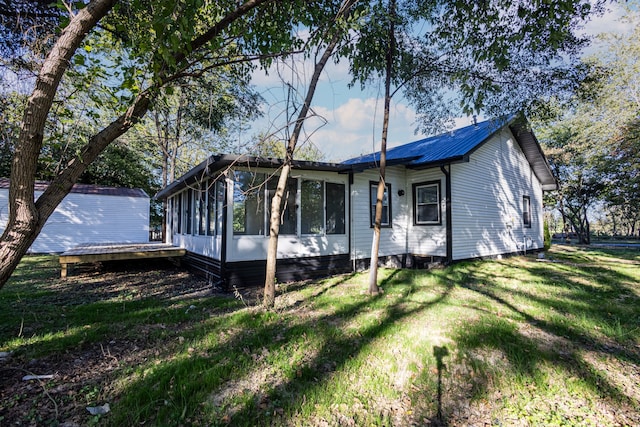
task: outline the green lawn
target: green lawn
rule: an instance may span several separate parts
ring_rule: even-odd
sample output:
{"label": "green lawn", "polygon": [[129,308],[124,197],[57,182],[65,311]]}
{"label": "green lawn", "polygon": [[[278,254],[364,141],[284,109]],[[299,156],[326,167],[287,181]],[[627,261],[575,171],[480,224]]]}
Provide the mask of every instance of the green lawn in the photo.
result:
{"label": "green lawn", "polygon": [[[381,270],[382,294],[375,297],[365,295],[367,273],[340,276],[307,284],[281,285],[275,309],[267,312],[257,305],[257,297],[216,295],[188,274],[174,269],[113,272],[81,272],[62,282],[53,257],[26,257],[11,281],[0,292],[0,351],[12,353],[0,366],[0,425],[11,422],[54,425],[68,421],[83,425],[293,425],[297,426],[372,425],[442,425],[561,426],[640,425],[640,251],[554,246],[543,262],[531,256],[492,261],[464,262],[439,270]],[[91,416],[84,407],[110,404],[110,413]],[[55,375],[49,380],[21,381],[25,373]]]}

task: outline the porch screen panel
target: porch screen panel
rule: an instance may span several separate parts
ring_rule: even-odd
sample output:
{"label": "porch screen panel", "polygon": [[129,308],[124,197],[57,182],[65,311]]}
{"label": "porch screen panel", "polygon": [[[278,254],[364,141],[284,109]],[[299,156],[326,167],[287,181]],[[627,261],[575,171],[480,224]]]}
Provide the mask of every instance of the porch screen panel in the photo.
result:
{"label": "porch screen panel", "polygon": [[[287,183],[283,197],[280,218],[280,223],[279,234],[284,235],[284,234],[293,235],[297,234],[297,214],[296,205],[297,183],[297,179],[293,178],[290,178]],[[275,195],[277,184],[279,177],[275,176],[270,178],[267,185],[268,189],[268,202],[266,207],[267,211],[267,223],[265,228],[268,227],[270,218],[272,197]]]}
{"label": "porch screen panel", "polygon": [[264,227],[265,223],[264,174],[244,171],[234,171],[233,230],[233,234],[244,235],[264,235],[265,231]]}
{"label": "porch screen panel", "polygon": [[216,198],[215,196],[216,204],[216,212],[215,235],[222,235],[222,229],[225,212],[224,205],[225,207],[225,182],[220,179],[215,184]]}
{"label": "porch screen panel", "polygon": [[184,201],[184,218],[185,226],[184,230],[186,234],[192,234],[193,214],[193,189],[188,189],[186,193],[184,193],[185,200]]}
{"label": "porch screen panel", "polygon": [[208,194],[207,205],[207,235],[211,236],[216,234],[215,230],[216,216],[216,187],[217,181],[215,182],[209,182],[208,188],[207,190]]}
{"label": "porch screen panel", "polygon": [[175,212],[175,224],[174,222],[175,229],[174,234],[182,234],[182,219],[183,215],[182,210],[182,198],[183,198],[182,194],[178,194],[178,195],[174,197],[175,203],[174,202]]}
{"label": "porch screen panel", "polygon": [[325,183],[326,191],[326,234],[345,234],[345,184],[329,183]]}
{"label": "porch screen panel", "polygon": [[195,190],[196,195],[197,211],[197,215],[196,215],[198,227],[197,234],[202,235],[206,234],[206,225],[207,216],[206,205],[207,197],[206,190]]}
{"label": "porch screen panel", "polygon": [[323,182],[314,180],[303,180],[301,184],[301,234],[321,234],[323,231],[324,215],[324,199]]}

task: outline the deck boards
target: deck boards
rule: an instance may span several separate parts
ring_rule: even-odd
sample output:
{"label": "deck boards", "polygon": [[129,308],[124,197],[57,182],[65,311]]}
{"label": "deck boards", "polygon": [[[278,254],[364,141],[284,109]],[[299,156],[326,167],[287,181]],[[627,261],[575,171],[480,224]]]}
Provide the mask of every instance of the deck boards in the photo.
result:
{"label": "deck boards", "polygon": [[59,261],[61,265],[61,277],[64,278],[68,275],[68,269],[70,265],[81,263],[138,259],[165,258],[178,258],[185,255],[186,250],[166,243],[132,243],[116,244],[110,243],[108,244],[85,244],[77,246],[63,253],[59,257]]}

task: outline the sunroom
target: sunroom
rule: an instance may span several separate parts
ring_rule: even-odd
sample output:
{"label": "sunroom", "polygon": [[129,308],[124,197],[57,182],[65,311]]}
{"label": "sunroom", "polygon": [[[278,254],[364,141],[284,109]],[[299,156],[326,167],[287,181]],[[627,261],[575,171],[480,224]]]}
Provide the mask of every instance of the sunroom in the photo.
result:
{"label": "sunroom", "polygon": [[[187,250],[186,262],[207,275],[213,281],[219,281],[227,286],[251,284],[262,281],[265,273],[269,232],[270,208],[282,164],[280,160],[240,156],[220,155],[211,157],[159,193],[156,197],[167,201],[167,241]],[[336,164],[296,161],[288,181],[281,214],[278,246],[277,279],[283,281],[297,280],[337,272],[350,271],[349,252],[349,173],[342,173],[344,167]]]}

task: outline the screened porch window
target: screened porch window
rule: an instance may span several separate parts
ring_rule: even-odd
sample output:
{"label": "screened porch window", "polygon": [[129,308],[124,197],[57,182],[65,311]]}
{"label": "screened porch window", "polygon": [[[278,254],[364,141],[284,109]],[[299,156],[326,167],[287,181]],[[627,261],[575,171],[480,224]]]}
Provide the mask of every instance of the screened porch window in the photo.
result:
{"label": "screened porch window", "polygon": [[234,171],[233,216],[233,233],[241,235],[265,235],[265,203],[264,188],[265,174],[242,171]]}
{"label": "screened porch window", "polygon": [[218,179],[209,183],[207,201],[207,219],[208,217],[206,234],[210,236],[221,234],[223,216],[224,214],[225,183],[220,177]]}
{"label": "screened porch window", "polygon": [[[303,180],[295,178],[289,178],[283,197],[279,231],[279,235],[302,235],[345,234],[345,184],[331,183],[320,180]],[[278,176],[268,177],[264,174],[245,171],[234,171],[234,181],[233,231],[235,235],[268,235],[271,206],[272,199],[276,191]]]}
{"label": "screened porch window", "polygon": [[323,233],[324,223],[324,194],[323,181],[309,180],[303,180],[301,184],[301,234],[319,234]]}
{"label": "screened porch window", "polygon": [[173,214],[174,221],[173,226],[174,226],[173,233],[176,234],[181,234],[182,230],[182,195],[180,194],[172,198],[174,211]]}
{"label": "screened porch window", "polygon": [[193,210],[193,189],[189,189],[183,193],[183,232],[186,234],[191,234],[192,232],[193,216],[192,218]]}
{"label": "screened porch window", "polygon": [[[296,206],[297,184],[297,179],[293,178],[289,178],[283,195],[280,216],[280,221],[279,234],[284,235],[293,235],[297,234],[297,214]],[[271,215],[271,206],[272,200],[275,195],[277,187],[278,176],[274,176],[267,182],[268,196],[268,203],[266,207],[267,215],[267,231]]]}
{"label": "screened porch window", "polygon": [[327,182],[320,180],[303,180],[301,184],[301,235],[328,234],[345,234],[345,184]]}
{"label": "screened porch window", "polygon": [[345,234],[345,184],[325,182],[326,202],[326,234]]}
{"label": "screened porch window", "polygon": [[[195,197],[196,215],[195,217],[197,226],[197,234],[202,235],[206,235],[206,224],[207,216],[206,205],[206,201],[207,195],[206,190],[194,190]],[[196,234],[195,231],[194,229],[194,234]]]}

